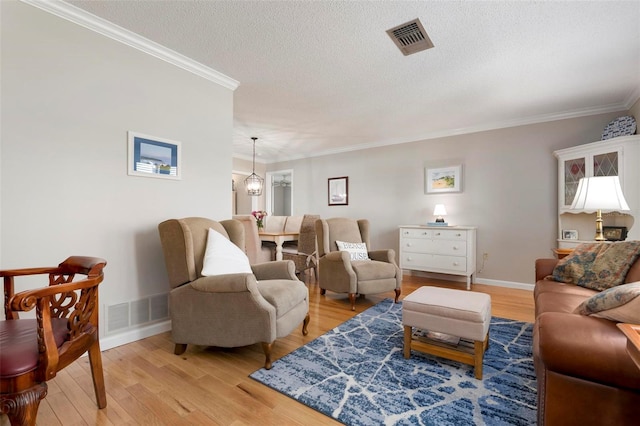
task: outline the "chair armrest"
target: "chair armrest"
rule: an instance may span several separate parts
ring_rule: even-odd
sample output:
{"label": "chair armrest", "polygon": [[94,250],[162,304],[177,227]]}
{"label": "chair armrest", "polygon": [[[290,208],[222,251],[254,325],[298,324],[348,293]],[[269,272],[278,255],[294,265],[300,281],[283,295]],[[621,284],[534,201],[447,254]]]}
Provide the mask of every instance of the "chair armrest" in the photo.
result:
{"label": "chair armrest", "polygon": [[395,264],[395,251],[392,249],[386,249],[384,250],[374,250],[368,252],[369,257],[373,260],[389,263]]}
{"label": "chair armrest", "polygon": [[551,275],[558,261],[557,259],[547,258],[542,259],[537,259],[535,262],[535,275],[536,281],[542,280],[547,276]]}
{"label": "chair armrest", "polygon": [[253,274],[247,273],[239,273],[235,274],[228,274],[212,276],[204,276],[188,284],[195,290],[210,293],[235,293],[251,291],[251,288],[257,288],[256,278]]}
{"label": "chair armrest", "polygon": [[295,263],[290,260],[283,260],[281,261],[275,261],[262,263],[251,265],[253,271],[257,280],[286,279],[297,280],[295,273]]}

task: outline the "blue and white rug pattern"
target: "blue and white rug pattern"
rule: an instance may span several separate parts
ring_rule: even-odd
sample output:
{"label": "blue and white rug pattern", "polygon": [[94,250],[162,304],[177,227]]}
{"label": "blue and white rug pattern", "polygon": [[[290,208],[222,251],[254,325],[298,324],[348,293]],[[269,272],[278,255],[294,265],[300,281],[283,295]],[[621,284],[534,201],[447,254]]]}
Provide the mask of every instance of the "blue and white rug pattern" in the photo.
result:
{"label": "blue and white rug pattern", "polygon": [[272,370],[261,369],[251,374],[252,378],[299,401],[347,425],[531,425],[536,423],[536,384],[532,358],[532,324],[493,317],[490,328],[490,344],[485,355],[482,380],[475,380],[472,366],[412,351],[411,359],[403,358],[403,329],[401,321],[401,303],[394,304],[391,299],[386,299],[302,347],[274,362]]}

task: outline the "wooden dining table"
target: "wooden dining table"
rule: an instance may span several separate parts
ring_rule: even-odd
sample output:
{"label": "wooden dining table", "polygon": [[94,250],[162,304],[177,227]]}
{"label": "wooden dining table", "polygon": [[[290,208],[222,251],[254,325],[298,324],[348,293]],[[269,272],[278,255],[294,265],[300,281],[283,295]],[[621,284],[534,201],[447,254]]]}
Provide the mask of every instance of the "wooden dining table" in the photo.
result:
{"label": "wooden dining table", "polygon": [[282,251],[283,243],[290,241],[297,241],[300,233],[294,232],[269,232],[259,231],[259,236],[261,241],[265,241],[274,242],[276,245],[276,260],[282,260],[283,258]]}

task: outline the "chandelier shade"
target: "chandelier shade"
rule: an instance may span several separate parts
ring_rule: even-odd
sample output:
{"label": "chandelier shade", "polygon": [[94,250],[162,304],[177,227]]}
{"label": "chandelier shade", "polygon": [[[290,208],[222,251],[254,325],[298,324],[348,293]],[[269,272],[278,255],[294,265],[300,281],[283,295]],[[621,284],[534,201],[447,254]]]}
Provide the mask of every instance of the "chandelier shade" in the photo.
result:
{"label": "chandelier shade", "polygon": [[258,196],[262,195],[264,184],[264,179],[255,173],[255,144],[258,137],[252,137],[253,143],[253,157],[252,174],[248,176],[245,180],[245,186],[248,196]]}

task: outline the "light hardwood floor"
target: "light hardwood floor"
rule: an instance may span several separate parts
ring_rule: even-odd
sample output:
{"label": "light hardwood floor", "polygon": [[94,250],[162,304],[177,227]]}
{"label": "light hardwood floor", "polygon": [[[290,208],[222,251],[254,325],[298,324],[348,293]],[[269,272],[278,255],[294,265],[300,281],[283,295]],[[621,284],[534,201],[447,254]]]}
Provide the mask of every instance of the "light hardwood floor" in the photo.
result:
{"label": "light hardwood floor", "polygon": [[[100,411],[96,406],[87,358],[82,358],[62,371],[49,385],[49,395],[41,402],[38,415],[38,425],[114,425],[133,424],[156,425],[335,425],[339,423],[249,378],[249,374],[263,366],[264,359],[260,344],[242,348],[226,349],[188,346],[187,352],[180,356],[174,355],[169,332],[105,351],[103,357],[108,406]],[[302,336],[299,328],[286,338],[277,340],[274,349],[274,361],[386,298],[393,298],[393,293],[358,298],[355,312],[350,310],[347,296],[329,292],[324,296],[320,295],[319,286],[308,277],[311,319],[308,336]],[[528,291],[474,284],[471,290],[491,294],[493,315],[528,322],[534,322],[534,310],[532,293]],[[464,283],[438,281],[405,275],[402,290],[403,297],[422,285],[464,289]]]}

